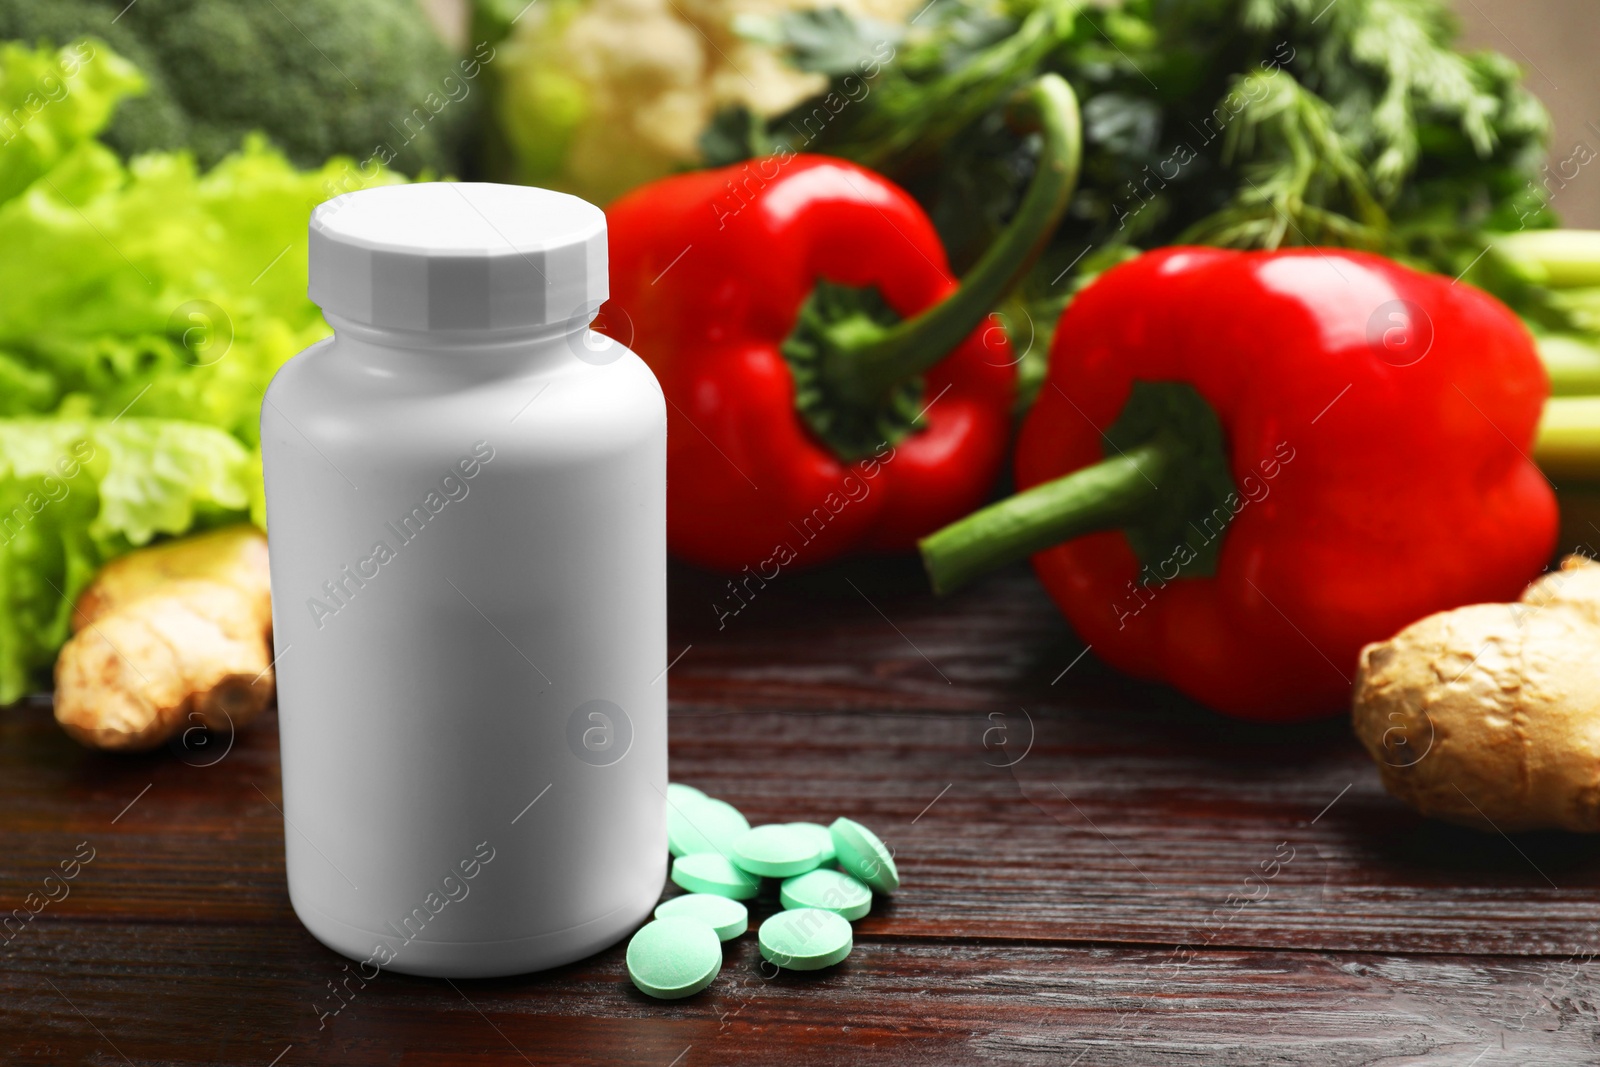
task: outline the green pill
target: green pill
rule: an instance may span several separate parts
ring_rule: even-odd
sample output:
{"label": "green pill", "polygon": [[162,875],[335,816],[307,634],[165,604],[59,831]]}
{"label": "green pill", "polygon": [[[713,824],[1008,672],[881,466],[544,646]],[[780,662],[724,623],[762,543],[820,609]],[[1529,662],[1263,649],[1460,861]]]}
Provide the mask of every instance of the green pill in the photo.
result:
{"label": "green pill", "polygon": [[805,835],[816,844],[820,853],[819,866],[826,866],[835,862],[836,857],[831,834],[827,827],[814,822],[798,822],[786,824],[792,829]]}
{"label": "green pill", "polygon": [[870,830],[853,820],[841,817],[831,823],[830,830],[840,868],[878,892],[891,895],[899,886],[900,881],[893,857],[881,840]]}
{"label": "green pill", "polygon": [[742,903],[724,896],[706,893],[688,893],[662,902],[655,910],[654,918],[683,917],[699,920],[711,926],[721,941],[728,941],[745,933],[748,928],[748,911]]}
{"label": "green pill", "polygon": [[736,900],[751,899],[757,895],[760,884],[759,879],[735,866],[726,856],[716,852],[701,852],[678,857],[672,865],[671,881],[692,893],[708,893]]}
{"label": "green pill", "polygon": [[676,856],[707,852],[730,853],[734,841],[749,829],[749,823],[737,809],[723,801],[703,796],[696,798],[684,793],[674,798],[670,793],[667,816],[669,850]]}
{"label": "green pill", "polygon": [[849,922],[834,912],[816,908],[801,908],[778,912],[767,919],[758,931],[759,950],[764,958],[779,967],[794,970],[817,970],[835,965],[847,957],[852,947],[852,932]]}
{"label": "green pill", "polygon": [[710,985],[720,971],[722,960],[721,943],[714,929],[702,920],[684,916],[653,920],[636,932],[626,948],[626,963],[631,979],[643,993],[661,999],[679,999],[696,993]]}
{"label": "green pill", "polygon": [[864,884],[850,875],[839,871],[818,869],[785,880],[780,887],[780,901],[785,909],[815,908],[834,912],[850,922],[864,917],[871,909],[872,891]]}
{"label": "green pill", "polygon": [[759,876],[781,878],[797,875],[816,868],[820,862],[820,850],[809,836],[785,824],[768,824],[747,831],[735,840],[729,856],[737,866],[746,871]]}

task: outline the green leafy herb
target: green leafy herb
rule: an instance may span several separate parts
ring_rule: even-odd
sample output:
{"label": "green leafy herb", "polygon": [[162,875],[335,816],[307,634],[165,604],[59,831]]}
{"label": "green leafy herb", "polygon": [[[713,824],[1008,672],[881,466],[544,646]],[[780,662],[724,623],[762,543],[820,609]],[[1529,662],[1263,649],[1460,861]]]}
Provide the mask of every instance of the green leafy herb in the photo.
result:
{"label": "green leafy herb", "polygon": [[[880,42],[897,43],[903,38],[903,30],[895,25],[875,20],[851,17],[836,7],[786,12],[776,20],[776,24],[756,23],[758,27],[770,26],[769,41],[787,46],[791,61],[800,70],[835,76],[858,74],[864,64],[871,61]],[[752,21],[743,20],[735,22],[735,28],[748,31]]]}

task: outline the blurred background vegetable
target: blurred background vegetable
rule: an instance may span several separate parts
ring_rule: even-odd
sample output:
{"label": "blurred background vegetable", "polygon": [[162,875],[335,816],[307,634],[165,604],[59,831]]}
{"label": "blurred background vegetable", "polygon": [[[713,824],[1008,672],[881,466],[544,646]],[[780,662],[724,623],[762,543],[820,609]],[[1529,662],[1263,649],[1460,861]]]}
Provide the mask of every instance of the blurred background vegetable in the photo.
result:
{"label": "blurred background vegetable", "polygon": [[[455,74],[453,58],[413,0],[140,0],[136,7],[124,0],[7,0],[0,4],[0,38],[63,45],[87,34],[102,39],[143,72],[147,91],[120,104],[100,139],[126,157],[150,150],[189,149],[203,168],[241,147],[250,131],[262,131],[294,164],[311,168],[340,153],[366,159],[380,143],[391,143],[398,151],[393,167],[411,175],[425,169],[453,173],[478,100],[457,90],[455,100],[442,80]],[[424,102],[430,93],[451,103],[436,112]]]}
{"label": "blurred background vegetable", "polygon": [[205,172],[188,152],[151,152],[127,163],[97,138],[123,99],[144,87],[142,73],[103,42],[89,38],[58,48],[0,44],[0,112],[24,119],[0,144],[0,390],[0,702],[13,700],[39,683],[68,630],[72,599],[105,561],[152,538],[247,515],[260,488],[254,455],[261,394],[278,365],[329,331],[305,293],[306,226],[311,207],[333,194],[394,178],[386,171],[375,180],[346,158],[303,172],[257,135]]}
{"label": "blurred background vegetable", "polygon": [[[718,110],[735,107],[761,117],[778,115],[827,87],[825,76],[789,64],[782,48],[747,33],[750,20],[811,6],[806,0],[548,0],[531,5],[524,0],[478,0],[472,39],[504,40],[495,76],[498,92],[494,110],[499,139],[492,143],[492,177],[564,190],[603,205],[633,186],[703,162],[698,142]],[[865,26],[884,27],[915,11],[926,0],[831,0]]]}

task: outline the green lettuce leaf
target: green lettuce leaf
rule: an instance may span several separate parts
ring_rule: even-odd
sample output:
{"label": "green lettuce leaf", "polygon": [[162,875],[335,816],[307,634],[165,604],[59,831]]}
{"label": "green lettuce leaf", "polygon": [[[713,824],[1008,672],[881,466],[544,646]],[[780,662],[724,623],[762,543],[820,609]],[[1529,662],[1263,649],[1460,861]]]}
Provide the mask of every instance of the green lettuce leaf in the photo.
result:
{"label": "green lettuce leaf", "polygon": [[[141,73],[102,43],[88,38],[59,49],[0,42],[0,367],[0,702],[11,701],[38,683],[68,631],[70,600],[104,562],[152,539],[220,521],[262,517],[258,445],[260,399],[278,366],[330,331],[306,295],[307,224],[313,206],[339,193],[404,179],[341,157],[303,172],[259,136],[203,173],[186,152],[152,153],[125,162],[94,138],[110,120],[119,101],[143,87]],[[95,452],[68,477],[56,465],[81,443]]]}
{"label": "green lettuce leaf", "polygon": [[175,534],[237,516],[249,505],[253,475],[250,451],[232,435],[216,428],[179,420],[134,418],[107,420],[49,417],[0,419],[0,702],[10,702],[26,692],[38,672],[48,667],[69,630],[72,600],[104,562],[161,534]]}
{"label": "green lettuce leaf", "polygon": [[142,92],[146,82],[136,67],[88,38],[58,50],[32,47],[20,42],[0,42],[0,166],[0,201],[11,198],[46,172],[71,148],[94,137],[109,121],[117,102],[126,95]]}

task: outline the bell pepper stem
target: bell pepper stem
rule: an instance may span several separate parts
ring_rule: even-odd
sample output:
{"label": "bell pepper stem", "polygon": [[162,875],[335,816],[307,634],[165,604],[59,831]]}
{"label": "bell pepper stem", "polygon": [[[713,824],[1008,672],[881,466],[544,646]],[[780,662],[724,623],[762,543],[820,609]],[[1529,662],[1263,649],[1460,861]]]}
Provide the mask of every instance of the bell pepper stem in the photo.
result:
{"label": "bell pepper stem", "polygon": [[919,549],[934,590],[941,595],[953,591],[982,574],[1084,534],[1126,526],[1145,515],[1155,500],[1164,476],[1174,468],[1178,447],[1169,437],[1159,436],[1136,447],[1052,481],[1041,484],[977,512],[919,541]]}
{"label": "bell pepper stem", "polygon": [[1076,185],[1081,162],[1081,122],[1076,98],[1069,84],[1057,74],[1044,74],[1029,86],[1022,101],[1044,137],[1036,171],[1017,212],[951,296],[919,314],[881,331],[864,332],[860,342],[838,344],[831,352],[822,372],[841,393],[856,401],[871,402],[886,394],[894,385],[922,373],[941,360],[983,321],[1031,266],[1049,242]]}

